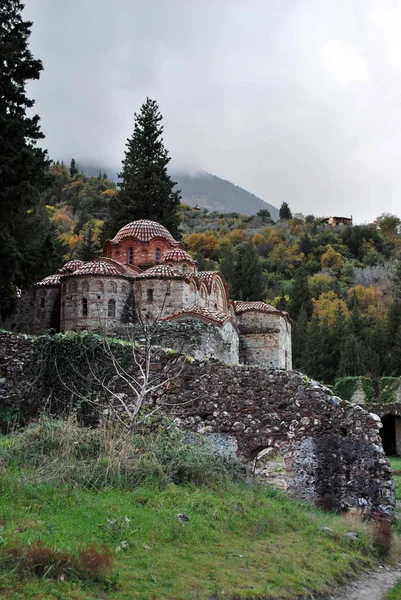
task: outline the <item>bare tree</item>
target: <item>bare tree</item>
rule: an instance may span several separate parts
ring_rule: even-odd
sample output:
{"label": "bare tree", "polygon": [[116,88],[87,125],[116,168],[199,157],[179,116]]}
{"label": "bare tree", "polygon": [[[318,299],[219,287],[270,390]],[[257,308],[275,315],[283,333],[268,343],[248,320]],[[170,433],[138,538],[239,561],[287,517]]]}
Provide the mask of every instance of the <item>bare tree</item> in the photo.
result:
{"label": "bare tree", "polygon": [[[56,364],[59,379],[72,396],[89,405],[101,415],[107,408],[107,413],[124,427],[128,435],[133,433],[136,428],[161,410],[166,411],[177,404],[169,401],[169,391],[175,379],[179,378],[189,358],[185,354],[175,352],[169,355],[164,365],[160,364],[161,355],[166,351],[152,343],[153,339],[158,337],[158,331],[160,327],[162,307],[159,317],[149,322],[140,310],[136,309],[135,326],[128,324],[125,329],[130,351],[129,366],[124,366],[115,351],[120,347],[108,337],[108,329],[99,318],[102,349],[101,364],[94,365],[89,356],[85,356],[86,375],[78,368],[71,364],[71,369],[74,373],[76,382],[63,378]],[[90,396],[81,390],[89,385],[95,385],[97,391]]]}

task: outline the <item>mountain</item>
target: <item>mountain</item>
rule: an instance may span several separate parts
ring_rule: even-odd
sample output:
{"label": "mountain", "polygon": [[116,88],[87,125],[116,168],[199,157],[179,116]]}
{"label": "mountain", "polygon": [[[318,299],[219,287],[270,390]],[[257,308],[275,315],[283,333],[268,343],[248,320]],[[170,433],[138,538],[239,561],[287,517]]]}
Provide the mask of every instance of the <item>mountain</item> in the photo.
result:
{"label": "mountain", "polygon": [[262,209],[268,209],[272,218],[276,221],[279,217],[279,212],[277,208],[264,201],[255,195],[232,183],[209,173],[202,171],[195,174],[190,174],[182,172],[172,172],[173,179],[177,181],[177,186],[181,191],[183,202],[191,206],[198,206],[202,208],[206,208],[211,211],[226,212],[236,212],[249,215],[255,214]]}
{"label": "mountain", "polygon": [[[212,211],[225,212],[235,212],[248,215],[256,214],[260,209],[267,209],[270,213],[273,220],[279,220],[279,210],[255,195],[238,186],[215,175],[202,171],[193,174],[180,171],[172,171],[171,176],[177,183],[177,187],[181,192],[183,202],[191,206],[198,206]],[[100,168],[101,172],[106,172],[109,178],[117,182],[117,168],[95,166],[90,164],[79,163],[79,168],[88,176],[97,176]]]}

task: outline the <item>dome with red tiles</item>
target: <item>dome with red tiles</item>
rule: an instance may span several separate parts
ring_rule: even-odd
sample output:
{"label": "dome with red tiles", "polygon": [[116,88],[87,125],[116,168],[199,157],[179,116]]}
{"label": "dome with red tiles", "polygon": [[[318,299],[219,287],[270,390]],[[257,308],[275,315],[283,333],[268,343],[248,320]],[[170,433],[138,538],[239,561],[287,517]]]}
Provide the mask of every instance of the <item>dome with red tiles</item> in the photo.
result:
{"label": "dome with red tiles", "polygon": [[76,259],[72,260],[71,260],[64,264],[64,266],[60,268],[57,272],[57,273],[64,274],[71,273],[75,271],[85,264],[85,262],[81,260]]}
{"label": "dome with red tiles", "polygon": [[282,313],[281,311],[270,305],[260,301],[233,301],[234,311],[237,314],[252,311],[269,313],[284,314],[288,313]]}
{"label": "dome with red tiles", "polygon": [[70,275],[75,276],[86,276],[90,275],[111,276],[130,276],[134,275],[123,265],[111,259],[98,258],[84,264]]}
{"label": "dome with red tiles", "polygon": [[152,267],[143,273],[137,275],[137,279],[155,278],[166,279],[184,279],[188,277],[188,275],[184,273],[176,271],[172,268],[166,265],[157,265]]}
{"label": "dome with red tiles", "polygon": [[171,250],[164,255],[161,262],[164,263],[169,262],[178,262],[176,263],[184,262],[188,262],[191,264],[196,264],[190,255],[184,250],[180,248],[175,248]]}
{"label": "dome with red tiles", "polygon": [[37,283],[36,282],[35,287],[44,286],[55,286],[59,285],[60,281],[60,275],[58,274],[54,274],[46,277]]}
{"label": "dome with red tiles", "polygon": [[142,243],[146,243],[156,238],[161,238],[166,240],[169,244],[176,245],[180,244],[172,236],[168,230],[162,225],[154,221],[142,219],[130,223],[121,228],[111,241],[111,243],[118,243],[122,240],[127,238],[136,240]]}

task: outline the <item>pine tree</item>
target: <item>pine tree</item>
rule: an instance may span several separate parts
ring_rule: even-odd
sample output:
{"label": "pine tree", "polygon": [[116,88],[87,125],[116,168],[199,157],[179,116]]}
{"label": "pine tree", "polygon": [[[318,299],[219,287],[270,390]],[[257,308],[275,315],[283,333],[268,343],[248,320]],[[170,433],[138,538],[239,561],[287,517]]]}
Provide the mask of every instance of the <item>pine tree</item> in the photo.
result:
{"label": "pine tree", "polygon": [[[45,189],[48,183],[46,172],[49,165],[45,151],[36,146],[37,141],[44,137],[40,130],[38,115],[27,116],[26,111],[34,106],[34,101],[28,98],[25,91],[26,82],[39,79],[43,67],[41,61],[32,56],[28,44],[32,23],[23,20],[21,13],[24,6],[17,0],[3,0],[0,6],[0,224],[0,314],[3,318],[12,313],[15,307],[17,295],[17,289],[37,279],[45,267],[43,259],[49,260],[54,248],[52,234],[44,236],[43,230],[37,228],[38,219],[45,223],[48,215],[40,209],[39,202],[40,192]],[[45,247],[47,254],[42,254]],[[33,261],[33,253],[37,260]]]}
{"label": "pine tree", "polygon": [[308,283],[307,270],[303,267],[298,269],[295,277],[291,293],[290,310],[289,310],[291,318],[295,320],[300,312],[302,305],[306,312],[308,319],[311,317],[313,310],[313,306],[311,294]]}
{"label": "pine tree", "polygon": [[139,219],[149,219],[157,221],[164,225],[176,239],[180,237],[178,211],[180,203],[180,192],[174,190],[175,183],[168,174],[167,167],[170,160],[162,139],[163,127],[161,123],[162,119],[157,102],[148,98],[142,106],[139,114],[135,114],[134,132],[128,141],[122,171],[119,176],[122,180],[119,192],[110,203],[110,212],[105,227],[105,235],[111,237],[126,223]]}
{"label": "pine tree", "polygon": [[292,213],[287,202],[282,202],[282,204],[279,211],[279,219],[288,220],[292,219]]}
{"label": "pine tree", "polygon": [[76,162],[74,158],[71,159],[71,160],[69,172],[70,172],[70,176],[73,177],[78,174],[78,169],[76,165]]}
{"label": "pine tree", "polygon": [[253,301],[263,300],[264,293],[263,269],[256,250],[252,242],[247,242],[238,246],[236,250],[234,273],[234,279],[232,287],[233,295],[235,299]]}
{"label": "pine tree", "polygon": [[308,324],[308,316],[304,305],[303,304],[297,317],[292,326],[292,356],[294,368],[303,370],[305,366],[305,347],[307,338]]}

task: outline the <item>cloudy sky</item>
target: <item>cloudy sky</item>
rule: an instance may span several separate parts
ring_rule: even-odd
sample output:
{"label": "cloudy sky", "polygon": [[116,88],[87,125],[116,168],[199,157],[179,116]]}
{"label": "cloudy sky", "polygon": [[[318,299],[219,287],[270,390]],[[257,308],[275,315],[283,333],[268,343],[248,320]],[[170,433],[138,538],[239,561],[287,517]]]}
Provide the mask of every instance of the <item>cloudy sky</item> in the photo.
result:
{"label": "cloudy sky", "polygon": [[133,115],[148,96],[157,100],[164,118],[164,138],[175,168],[207,171],[238,184],[276,206],[287,200],[293,211],[318,215],[353,215],[357,222],[369,222],[384,211],[401,215],[401,0],[108,0],[25,0],[24,16],[34,21],[30,47],[45,67],[41,79],[30,86],[51,158],[69,160],[73,156],[78,160],[119,170],[127,139],[133,131]]}

